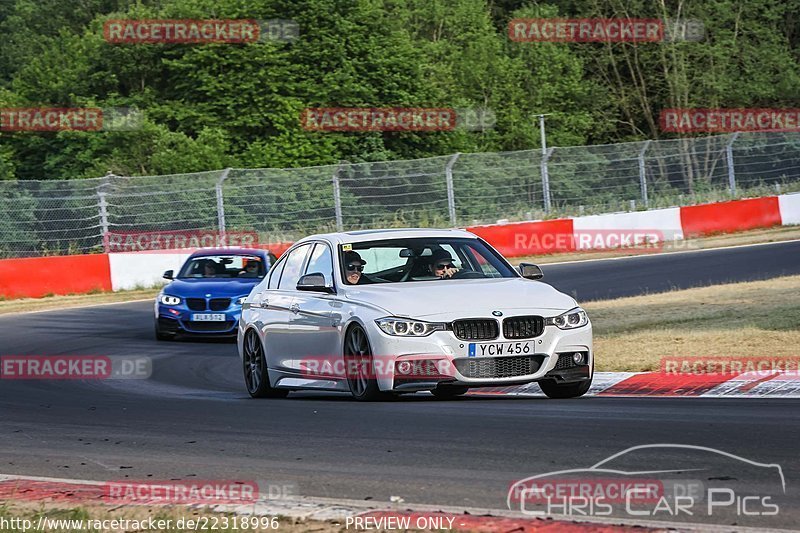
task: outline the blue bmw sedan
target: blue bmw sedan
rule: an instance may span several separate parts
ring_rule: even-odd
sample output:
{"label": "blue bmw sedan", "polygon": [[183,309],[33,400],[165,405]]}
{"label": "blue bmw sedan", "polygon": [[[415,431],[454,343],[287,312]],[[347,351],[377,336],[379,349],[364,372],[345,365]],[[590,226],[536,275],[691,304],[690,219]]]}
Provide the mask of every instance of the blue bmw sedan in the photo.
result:
{"label": "blue bmw sedan", "polygon": [[212,336],[235,336],[242,306],[241,302],[264,277],[275,260],[275,256],[267,250],[237,249],[208,249],[195,252],[186,261],[176,276],[172,270],[165,271],[163,277],[172,281],[158,294],[155,304],[155,335],[158,340],[170,340],[181,334]]}

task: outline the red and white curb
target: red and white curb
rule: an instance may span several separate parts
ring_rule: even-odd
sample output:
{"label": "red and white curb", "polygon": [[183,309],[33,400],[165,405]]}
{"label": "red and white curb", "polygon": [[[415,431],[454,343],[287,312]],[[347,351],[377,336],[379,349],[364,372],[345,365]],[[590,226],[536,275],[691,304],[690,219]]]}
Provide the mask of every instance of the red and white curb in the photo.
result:
{"label": "red and white curb", "polygon": [[[628,397],[746,397],[800,398],[800,375],[796,372],[776,372],[752,372],[735,375],[729,374],[669,374],[658,372],[595,372],[591,388],[585,396]],[[469,394],[473,396],[543,396],[537,384],[530,384],[472,390]]]}
{"label": "red and white curb", "polygon": [[[388,503],[342,499],[296,497],[279,499],[260,498],[245,504],[191,504],[183,507],[246,516],[282,517],[305,520],[334,521],[352,530],[396,530],[399,524],[409,524],[402,529],[427,529],[495,533],[513,531],[523,533],[555,532],[578,533],[635,532],[639,533],[677,531],[729,532],[734,531],[749,532],[782,531],[786,530],[741,527],[728,525],[697,524],[602,517],[578,517],[554,515],[543,518],[533,518],[516,511],[498,509],[407,504],[397,497]],[[119,503],[104,498],[107,482],[0,474],[0,501],[20,501],[53,502],[56,508],[71,504],[105,504],[120,508]],[[176,507],[174,503],[144,501],[133,505],[147,505]]]}

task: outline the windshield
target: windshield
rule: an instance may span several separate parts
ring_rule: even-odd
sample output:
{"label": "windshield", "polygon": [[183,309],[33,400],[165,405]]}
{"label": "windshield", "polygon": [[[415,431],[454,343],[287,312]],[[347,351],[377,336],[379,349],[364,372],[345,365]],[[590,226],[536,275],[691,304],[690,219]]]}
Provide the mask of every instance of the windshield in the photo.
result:
{"label": "windshield", "polygon": [[345,244],[340,247],[342,271],[343,278],[348,285],[432,281],[447,279],[517,278],[516,272],[506,263],[498,253],[477,239],[459,238],[409,238]]}
{"label": "windshield", "polygon": [[185,263],[178,275],[179,278],[248,278],[261,279],[266,275],[267,267],[259,256],[245,255],[220,255],[218,256],[204,256],[192,258]]}

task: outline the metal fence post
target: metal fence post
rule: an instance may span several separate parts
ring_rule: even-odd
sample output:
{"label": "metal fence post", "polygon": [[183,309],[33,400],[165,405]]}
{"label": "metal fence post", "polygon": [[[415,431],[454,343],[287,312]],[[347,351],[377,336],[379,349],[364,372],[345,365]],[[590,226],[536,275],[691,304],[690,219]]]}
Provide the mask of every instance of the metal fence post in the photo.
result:
{"label": "metal fence post", "polygon": [[341,198],[339,174],[345,162],[341,161],[335,170],[332,177],[333,189],[334,208],[335,212],[336,228],[338,232],[343,232],[343,220]]}
{"label": "metal fence post", "polygon": [[638,156],[639,172],[640,186],[642,201],[645,208],[649,208],[648,194],[646,176],[645,154],[652,140],[646,140]]}
{"label": "metal fence post", "polygon": [[740,132],[734,132],[730,139],[726,144],[726,160],[728,171],[729,194],[734,197],[736,192],[736,187],[734,165],[732,147]]}
{"label": "metal fence post", "polygon": [[445,169],[449,217],[451,226],[455,227],[457,223],[456,220],[456,213],[455,204],[454,187],[452,170],[461,153],[457,152],[448,161]]}
{"label": "metal fence post", "polygon": [[97,188],[99,216],[100,218],[101,236],[104,253],[109,253],[110,249],[109,234],[108,206],[107,199],[107,193],[105,189],[109,184],[108,180],[116,176],[109,170]]}
{"label": "metal fence post", "polygon": [[545,214],[549,214],[551,210],[551,202],[549,178],[548,167],[547,163],[555,148],[549,148],[542,154],[541,165],[541,172],[543,191],[543,201]]}
{"label": "metal fence post", "polygon": [[216,194],[217,213],[220,242],[225,246],[226,238],[226,225],[224,207],[223,184],[232,168],[225,168],[215,186]]}
{"label": "metal fence post", "polygon": [[98,191],[98,202],[102,239],[103,243],[104,253],[109,253],[109,234],[108,236],[109,227],[107,205],[106,197],[107,193],[103,191]]}

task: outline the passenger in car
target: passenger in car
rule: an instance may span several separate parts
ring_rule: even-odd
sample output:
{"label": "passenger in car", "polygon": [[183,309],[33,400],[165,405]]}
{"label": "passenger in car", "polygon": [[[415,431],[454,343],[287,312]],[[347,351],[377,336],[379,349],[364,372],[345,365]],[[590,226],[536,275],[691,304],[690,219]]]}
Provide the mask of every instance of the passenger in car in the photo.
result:
{"label": "passenger in car", "polygon": [[344,255],[344,261],[346,278],[346,282],[351,285],[364,284],[369,283],[369,280],[362,274],[366,263],[356,251],[347,251]]}
{"label": "passenger in car", "polygon": [[239,277],[248,278],[254,278],[258,277],[259,273],[259,265],[257,261],[251,259],[247,261],[243,270],[239,275]]}

